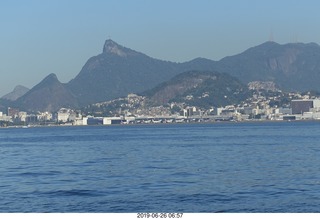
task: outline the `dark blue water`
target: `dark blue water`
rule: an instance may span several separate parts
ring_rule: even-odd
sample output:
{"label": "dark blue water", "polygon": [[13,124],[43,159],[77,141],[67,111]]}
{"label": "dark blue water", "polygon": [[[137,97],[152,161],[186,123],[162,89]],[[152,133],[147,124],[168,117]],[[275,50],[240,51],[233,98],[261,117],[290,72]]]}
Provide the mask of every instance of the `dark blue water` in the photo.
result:
{"label": "dark blue water", "polygon": [[278,123],[223,123],[217,124],[124,126],[60,127],[17,129],[0,129],[0,212],[320,212],[320,123],[314,122]]}

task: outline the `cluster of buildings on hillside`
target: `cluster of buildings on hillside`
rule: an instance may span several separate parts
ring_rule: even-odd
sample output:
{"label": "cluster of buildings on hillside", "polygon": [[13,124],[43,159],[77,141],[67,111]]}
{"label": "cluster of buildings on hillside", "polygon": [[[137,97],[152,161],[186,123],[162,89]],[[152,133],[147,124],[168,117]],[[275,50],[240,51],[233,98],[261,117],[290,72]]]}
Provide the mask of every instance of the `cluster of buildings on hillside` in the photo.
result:
{"label": "cluster of buildings on hillside", "polygon": [[220,120],[233,120],[237,121],[254,120],[312,120],[316,120],[320,119],[320,99],[303,99],[299,100],[291,100],[291,107],[270,107],[268,104],[263,107],[255,106],[257,107],[237,107],[231,106],[223,108],[217,108],[216,111],[217,111],[216,115],[220,116]]}
{"label": "cluster of buildings on hillside", "polygon": [[0,126],[15,125],[101,125],[124,124],[161,123],[204,122],[227,121],[248,121],[257,120],[261,121],[266,120],[316,120],[320,119],[320,99],[299,99],[291,101],[290,107],[272,107],[264,102],[259,104],[255,103],[251,107],[248,103],[243,106],[236,106],[232,105],[221,108],[214,108],[204,111],[196,107],[187,107],[182,110],[180,114],[144,115],[133,115],[127,112],[124,115],[112,117],[96,117],[87,115],[85,116],[79,111],[63,108],[54,114],[48,112],[44,112],[35,114],[28,114],[13,108],[8,108],[8,113],[0,112]]}

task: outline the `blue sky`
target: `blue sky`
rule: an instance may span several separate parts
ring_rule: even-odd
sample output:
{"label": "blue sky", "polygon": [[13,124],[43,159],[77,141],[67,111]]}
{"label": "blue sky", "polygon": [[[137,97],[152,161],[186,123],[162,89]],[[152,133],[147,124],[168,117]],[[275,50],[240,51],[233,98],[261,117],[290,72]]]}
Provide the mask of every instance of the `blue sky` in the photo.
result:
{"label": "blue sky", "polygon": [[89,58],[102,52],[104,41],[109,37],[120,44],[159,59],[179,62],[188,61],[197,57],[201,57],[218,60],[226,56],[239,53],[250,47],[263,43],[273,36],[274,41],[282,44],[293,42],[315,42],[320,44],[319,12],[320,0],[268,0],[264,1],[260,0],[49,0],[0,0],[0,26],[1,30],[0,51],[0,71],[1,75],[0,84],[0,96],[10,92],[16,85],[20,84],[31,88],[39,82],[50,73],[56,73],[61,82],[67,82],[76,76]]}

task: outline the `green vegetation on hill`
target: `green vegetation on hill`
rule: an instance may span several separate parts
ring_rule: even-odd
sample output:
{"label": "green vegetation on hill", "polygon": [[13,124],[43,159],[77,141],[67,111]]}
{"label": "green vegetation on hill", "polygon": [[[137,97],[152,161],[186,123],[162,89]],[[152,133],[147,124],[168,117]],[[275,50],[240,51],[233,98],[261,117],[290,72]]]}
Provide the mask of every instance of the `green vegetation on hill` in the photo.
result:
{"label": "green vegetation on hill", "polygon": [[192,106],[197,106],[202,108],[206,108],[224,106],[231,104],[236,104],[246,99],[250,94],[247,86],[242,84],[239,80],[229,75],[224,73],[204,71],[190,71],[178,75],[167,82],[161,84],[155,88],[145,92],[143,94],[147,96],[152,105],[159,105],[174,102],[183,102],[187,105]]}

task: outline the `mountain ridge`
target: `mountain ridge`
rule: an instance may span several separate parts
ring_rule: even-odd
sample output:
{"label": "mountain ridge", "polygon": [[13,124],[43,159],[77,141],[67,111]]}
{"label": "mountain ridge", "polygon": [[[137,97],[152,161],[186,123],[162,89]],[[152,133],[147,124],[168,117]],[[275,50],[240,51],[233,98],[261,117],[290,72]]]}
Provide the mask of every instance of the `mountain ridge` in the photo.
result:
{"label": "mountain ridge", "polygon": [[91,104],[89,103],[113,99],[127,94],[133,92],[142,92],[143,90],[151,88],[160,82],[167,80],[177,72],[176,67],[174,63],[160,60],[152,58],[146,55],[124,47],[120,46],[112,41],[107,40],[104,46],[103,53],[90,58],[83,67],[78,75],[67,84],[68,88],[79,98],[81,105]]}
{"label": "mountain ridge", "polygon": [[[210,71],[225,72],[238,79],[245,84],[252,81],[269,81],[273,82],[281,89],[296,91],[315,90],[319,90],[318,85],[320,81],[320,46],[315,43],[298,43],[280,44],[273,42],[266,42],[248,49],[238,54],[225,57],[219,61],[215,61],[204,58],[198,58],[182,63],[178,63],[156,59],[148,56],[140,52],[124,47],[109,39],[104,44],[101,53],[88,59],[78,74],[71,80],[67,83],[63,84],[57,80],[56,75],[51,74],[42,81],[23,96],[18,99],[17,103],[21,104],[29,109],[33,107],[38,110],[52,110],[62,106],[77,106],[82,107],[90,104],[114,99],[120,97],[125,96],[129,93],[139,93],[151,89],[164,82],[168,81],[180,73],[193,70],[202,71]],[[41,107],[36,107],[35,99],[44,102]],[[46,96],[50,96],[54,103],[54,108]],[[65,103],[65,99],[69,100],[70,104]],[[42,96],[40,91],[48,94]],[[62,92],[67,98],[61,96]],[[46,86],[52,87],[46,90]],[[29,101],[34,104],[28,104]],[[51,89],[51,93],[47,92]]]}
{"label": "mountain ridge", "polygon": [[318,89],[317,81],[320,82],[320,66],[318,62],[320,59],[320,46],[315,43],[288,43],[283,45],[273,42],[266,42],[264,43],[250,48],[241,53],[221,59],[217,70],[227,72],[234,76],[239,78],[243,82],[247,83],[251,81],[272,81],[274,82],[283,89],[289,91],[302,91]]}
{"label": "mountain ridge", "polygon": [[70,91],[66,88],[64,84],[60,82],[55,74],[51,73],[46,77],[39,83],[31,89],[24,95],[16,100],[16,104],[20,106],[23,109],[29,111],[45,111],[52,112],[56,111],[62,107],[67,107],[74,108],[79,106],[77,100]]}
{"label": "mountain ridge", "polygon": [[1,99],[5,99],[10,101],[14,101],[16,100],[20,97],[27,93],[30,89],[26,87],[21,85],[17,85],[11,92],[1,97]]}

